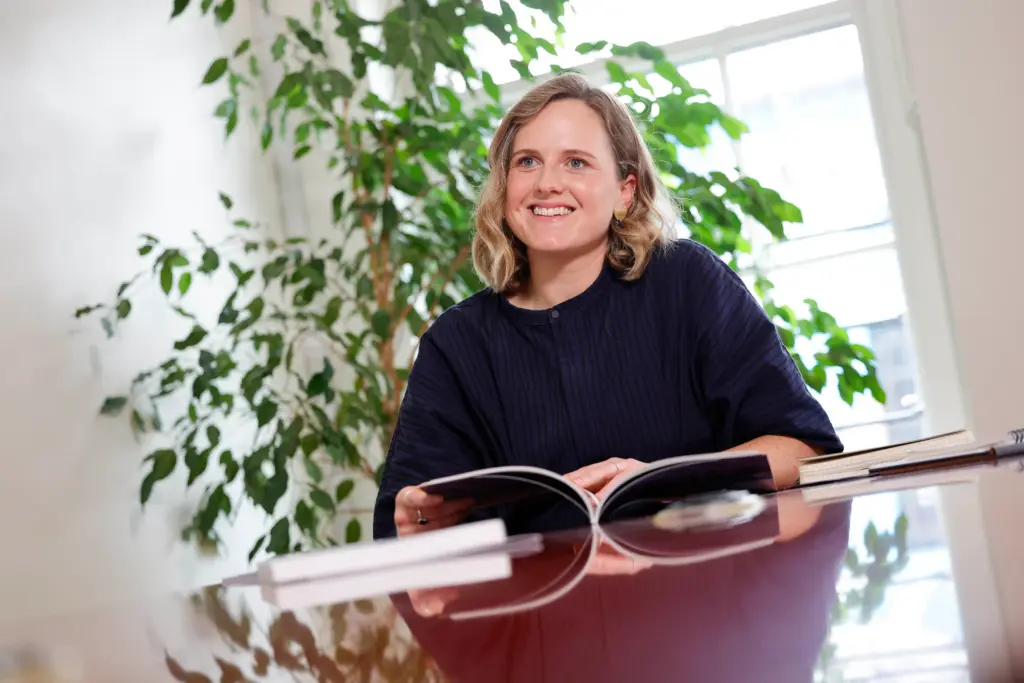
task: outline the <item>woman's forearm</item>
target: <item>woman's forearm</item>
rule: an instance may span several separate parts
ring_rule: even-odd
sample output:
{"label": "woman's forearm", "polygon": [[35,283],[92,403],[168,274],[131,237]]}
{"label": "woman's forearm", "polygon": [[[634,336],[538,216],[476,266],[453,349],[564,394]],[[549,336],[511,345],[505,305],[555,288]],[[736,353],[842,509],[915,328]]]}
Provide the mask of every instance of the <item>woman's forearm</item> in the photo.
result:
{"label": "woman's forearm", "polygon": [[751,440],[728,450],[733,451],[756,451],[766,454],[768,458],[776,488],[781,489],[789,488],[799,483],[799,464],[802,459],[820,454],[822,450],[814,448],[795,438],[772,435],[766,435]]}

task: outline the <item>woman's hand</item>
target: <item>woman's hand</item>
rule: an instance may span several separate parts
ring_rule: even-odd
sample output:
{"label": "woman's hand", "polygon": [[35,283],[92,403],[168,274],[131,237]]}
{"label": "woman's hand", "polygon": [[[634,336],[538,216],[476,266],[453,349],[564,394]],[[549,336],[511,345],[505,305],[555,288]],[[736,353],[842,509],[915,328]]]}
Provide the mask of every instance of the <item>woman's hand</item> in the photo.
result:
{"label": "woman's hand", "polygon": [[588,575],[610,576],[627,575],[633,575],[654,566],[652,561],[633,557],[622,554],[602,539],[592,560],[585,570]]}
{"label": "woman's hand", "polygon": [[402,489],[396,497],[394,521],[399,536],[444,528],[456,525],[464,519],[473,504],[472,499],[460,499],[446,502],[441,496],[429,494],[418,487],[410,486]]}
{"label": "woman's hand", "polygon": [[458,587],[440,587],[435,588],[407,591],[413,609],[419,616],[427,618],[441,615],[449,604],[457,600],[461,596]]}
{"label": "woman's hand", "polygon": [[595,493],[598,499],[603,499],[614,484],[625,475],[634,470],[642,467],[646,464],[634,459],[612,458],[582,468],[564,475],[571,481],[582,488]]}

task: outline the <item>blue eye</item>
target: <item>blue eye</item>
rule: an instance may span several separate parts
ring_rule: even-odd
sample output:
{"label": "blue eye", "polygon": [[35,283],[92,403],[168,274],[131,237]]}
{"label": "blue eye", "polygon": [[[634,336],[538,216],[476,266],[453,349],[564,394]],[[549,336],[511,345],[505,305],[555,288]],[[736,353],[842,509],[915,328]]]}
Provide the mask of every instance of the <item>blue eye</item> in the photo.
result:
{"label": "blue eye", "polygon": [[571,168],[576,169],[580,169],[585,166],[585,162],[581,159],[577,158],[572,158],[569,162]]}
{"label": "blue eye", "polygon": [[531,157],[524,157],[519,160],[519,165],[525,167],[531,167],[535,160]]}

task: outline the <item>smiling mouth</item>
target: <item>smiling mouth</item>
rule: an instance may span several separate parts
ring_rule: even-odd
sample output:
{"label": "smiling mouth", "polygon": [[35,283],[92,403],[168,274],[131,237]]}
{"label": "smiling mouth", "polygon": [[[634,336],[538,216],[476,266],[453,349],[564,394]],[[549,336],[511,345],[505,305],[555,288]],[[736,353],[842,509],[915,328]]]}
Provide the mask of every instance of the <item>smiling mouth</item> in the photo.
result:
{"label": "smiling mouth", "polygon": [[531,206],[532,213],[537,216],[548,217],[557,217],[570,215],[574,210],[573,208],[565,206],[551,207]]}

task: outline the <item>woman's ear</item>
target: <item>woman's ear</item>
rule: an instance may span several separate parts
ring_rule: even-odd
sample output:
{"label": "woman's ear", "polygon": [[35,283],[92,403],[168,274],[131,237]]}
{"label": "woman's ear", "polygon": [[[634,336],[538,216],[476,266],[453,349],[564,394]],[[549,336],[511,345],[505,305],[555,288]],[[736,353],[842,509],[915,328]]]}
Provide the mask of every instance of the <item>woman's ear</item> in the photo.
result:
{"label": "woman's ear", "polygon": [[623,213],[628,212],[633,203],[637,182],[634,174],[630,174],[620,183],[620,196],[616,207],[621,209]]}

